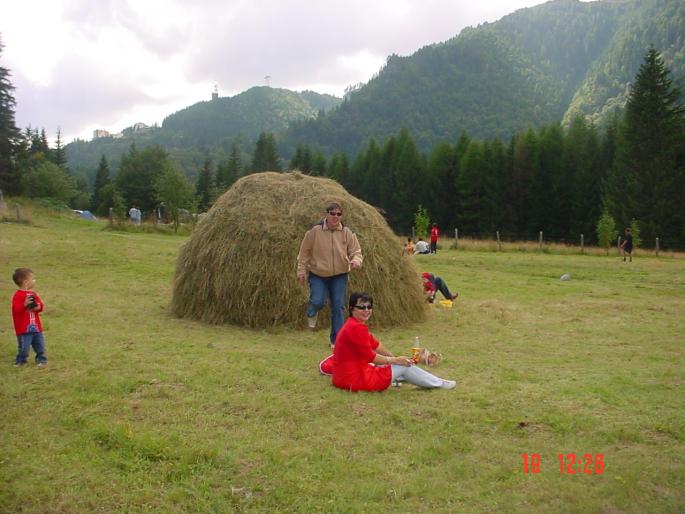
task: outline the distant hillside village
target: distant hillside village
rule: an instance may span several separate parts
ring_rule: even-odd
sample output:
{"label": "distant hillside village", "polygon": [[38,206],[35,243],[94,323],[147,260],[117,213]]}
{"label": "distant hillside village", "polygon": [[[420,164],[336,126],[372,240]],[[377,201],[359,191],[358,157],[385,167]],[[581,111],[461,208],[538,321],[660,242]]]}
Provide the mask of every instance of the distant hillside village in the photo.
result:
{"label": "distant hillside village", "polygon": [[132,126],[123,130],[122,132],[116,133],[111,133],[104,129],[97,129],[93,131],[93,140],[103,138],[109,138],[118,139],[124,137],[125,135],[138,134],[144,134],[159,128],[157,123],[151,126],[141,122],[137,122]]}

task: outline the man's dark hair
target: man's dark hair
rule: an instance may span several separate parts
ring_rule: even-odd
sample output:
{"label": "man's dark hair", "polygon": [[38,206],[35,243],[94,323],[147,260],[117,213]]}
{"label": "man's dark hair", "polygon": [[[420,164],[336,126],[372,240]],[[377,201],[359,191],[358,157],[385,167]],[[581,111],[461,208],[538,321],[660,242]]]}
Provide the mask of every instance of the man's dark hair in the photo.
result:
{"label": "man's dark hair", "polygon": [[359,300],[367,302],[373,307],[373,300],[372,296],[368,293],[364,292],[355,292],[350,295],[348,306],[348,312],[351,316],[354,308],[357,304]]}
{"label": "man's dark hair", "polygon": [[14,282],[17,286],[21,286],[28,277],[28,276],[34,272],[29,268],[16,268],[12,276]]}
{"label": "man's dark hair", "polygon": [[327,205],[325,210],[326,210],[327,213],[334,209],[337,209],[341,211],[342,213],[342,208],[339,203],[335,202],[332,202]]}

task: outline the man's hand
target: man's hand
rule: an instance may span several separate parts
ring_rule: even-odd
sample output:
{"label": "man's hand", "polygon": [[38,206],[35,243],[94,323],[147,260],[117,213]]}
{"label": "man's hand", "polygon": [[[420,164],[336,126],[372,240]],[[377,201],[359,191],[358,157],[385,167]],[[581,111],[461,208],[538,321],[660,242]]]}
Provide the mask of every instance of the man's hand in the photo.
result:
{"label": "man's hand", "polygon": [[351,265],[351,269],[355,270],[361,268],[361,264],[357,261],[352,260],[350,264]]}
{"label": "man's hand", "polygon": [[297,275],[297,279],[300,284],[303,285],[305,284],[305,275]]}

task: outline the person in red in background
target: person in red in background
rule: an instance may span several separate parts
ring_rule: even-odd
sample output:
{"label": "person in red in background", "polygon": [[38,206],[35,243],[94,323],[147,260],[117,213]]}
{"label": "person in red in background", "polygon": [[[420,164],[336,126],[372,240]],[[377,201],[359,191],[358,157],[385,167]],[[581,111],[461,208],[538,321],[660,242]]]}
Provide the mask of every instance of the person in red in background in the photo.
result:
{"label": "person in red in background", "polygon": [[433,275],[432,273],[424,272],[422,276],[423,285],[424,289],[424,293],[429,303],[433,303],[437,292],[440,291],[445,298],[445,299],[454,301],[458,297],[458,293],[453,295],[450,291],[445,281],[441,277]]}
{"label": "person in red in background", "polygon": [[370,332],[367,325],[373,309],[373,298],[367,293],[352,293],[349,300],[348,309],[350,315],[337,336],[333,357],[332,383],[336,387],[352,391],[381,391],[386,389],[394,382],[405,381],[423,388],[434,388],[453,389],[456,385],[455,381],[441,379],[415,365],[412,359],[404,356],[396,357],[379,342]]}
{"label": "person in red in background", "polygon": [[437,245],[439,233],[437,223],[433,223],[432,225],[430,237],[430,253],[433,254],[437,254]]}
{"label": "person in red in background", "polygon": [[41,367],[48,363],[45,353],[45,343],[42,331],[42,326],[39,313],[43,311],[44,305],[38,295],[32,290],[35,285],[35,279],[33,271],[28,268],[17,268],[13,274],[13,280],[19,288],[12,297],[12,313],[15,331],[18,343],[18,353],[15,360],[14,367],[20,367],[26,364],[29,353],[29,348],[33,347],[36,354],[36,364]]}

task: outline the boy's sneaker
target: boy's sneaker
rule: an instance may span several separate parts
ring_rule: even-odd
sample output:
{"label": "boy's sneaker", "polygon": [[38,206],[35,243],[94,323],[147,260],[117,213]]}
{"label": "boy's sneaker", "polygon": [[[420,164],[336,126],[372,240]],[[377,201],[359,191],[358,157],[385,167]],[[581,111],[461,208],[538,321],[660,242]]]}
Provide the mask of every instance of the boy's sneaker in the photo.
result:
{"label": "boy's sneaker", "polygon": [[450,380],[443,380],[443,382],[441,386],[440,387],[444,389],[454,389],[456,386],[456,381]]}
{"label": "boy's sneaker", "polygon": [[315,329],[317,325],[318,312],[313,316],[308,316],[307,319],[307,324],[310,329]]}
{"label": "boy's sneaker", "polygon": [[13,367],[18,367],[16,368],[22,367],[26,365],[26,363],[14,363]]}
{"label": "boy's sneaker", "polygon": [[38,362],[37,365],[37,367],[43,367],[47,365],[47,362]]}

